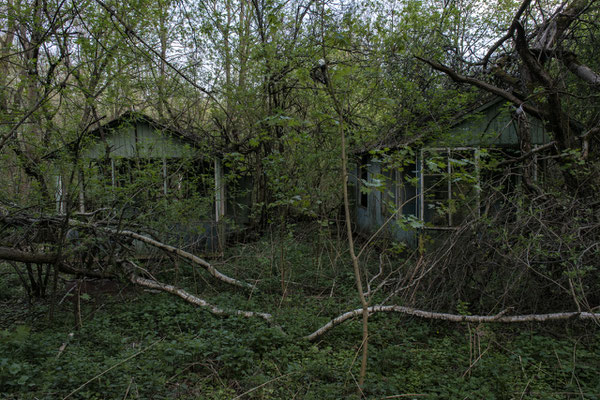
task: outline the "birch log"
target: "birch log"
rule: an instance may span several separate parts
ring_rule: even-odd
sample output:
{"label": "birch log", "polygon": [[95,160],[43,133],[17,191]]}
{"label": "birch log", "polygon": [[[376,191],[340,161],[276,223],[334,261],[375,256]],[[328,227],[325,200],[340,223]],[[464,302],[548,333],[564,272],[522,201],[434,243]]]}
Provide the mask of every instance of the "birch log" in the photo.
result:
{"label": "birch log", "polygon": [[[600,320],[600,313],[584,312],[571,312],[540,314],[534,314],[506,316],[504,312],[491,316],[465,315],[442,313],[426,311],[408,307],[394,305],[386,306],[369,306],[369,313],[382,312],[396,312],[400,313],[428,319],[435,319],[456,322],[495,323],[512,323],[535,322],[542,322],[571,319],[590,320]],[[314,332],[304,338],[312,341],[323,335],[336,326],[354,317],[361,315],[363,311],[362,308],[346,312],[333,319]]]}
{"label": "birch log", "polygon": [[[95,228],[98,228],[115,235],[128,237],[145,243],[160,249],[169,253],[174,254],[195,264],[201,266],[209,272],[214,278],[235,286],[248,289],[257,290],[256,286],[247,283],[228,276],[220,272],[211,264],[205,260],[193,254],[173,246],[164,243],[144,235],[128,230],[121,230],[105,227],[100,228],[96,226]],[[77,225],[85,226],[85,224],[74,224]]]}
{"label": "birch log", "polygon": [[245,317],[257,317],[262,318],[270,322],[272,318],[272,314],[258,312],[237,310],[226,310],[209,303],[199,297],[195,296],[180,288],[167,284],[133,275],[131,275],[130,278],[131,282],[138,285],[149,288],[164,291],[173,294],[192,304],[208,309],[211,313],[219,315],[237,315]]}

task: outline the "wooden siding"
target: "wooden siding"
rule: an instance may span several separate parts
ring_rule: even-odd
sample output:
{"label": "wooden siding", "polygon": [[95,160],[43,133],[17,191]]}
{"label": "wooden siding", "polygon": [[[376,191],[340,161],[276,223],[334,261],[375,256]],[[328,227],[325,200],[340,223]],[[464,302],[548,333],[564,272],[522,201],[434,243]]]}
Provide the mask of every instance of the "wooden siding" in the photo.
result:
{"label": "wooden siding", "polygon": [[[501,100],[495,100],[477,109],[466,118],[451,129],[448,142],[433,144],[438,145],[446,144],[450,146],[477,146],[481,147],[496,146],[518,146],[518,139],[516,122],[511,118],[511,110],[505,106],[505,102]],[[533,116],[528,116],[531,131],[532,145],[541,145],[550,141],[549,137],[546,133],[541,121]]]}
{"label": "wooden siding", "polygon": [[189,144],[185,143],[180,139],[164,133],[155,128],[145,121],[137,121],[139,122],[125,123],[117,128],[108,130],[106,137],[106,144],[100,140],[95,141],[83,154],[84,158],[97,159],[105,156],[106,148],[107,143],[110,149],[109,157],[114,158],[182,158],[192,156],[192,150]]}
{"label": "wooden siding", "polygon": [[[505,106],[505,102],[499,98],[480,107],[459,123],[452,127],[443,140],[435,140],[428,142],[426,148],[440,148],[444,149],[509,147],[518,148],[519,144],[516,122],[512,117],[513,109]],[[382,190],[374,179],[383,177],[386,173],[382,171],[381,162],[372,156],[366,156],[367,183],[370,188],[367,198],[367,207],[361,206],[361,171],[358,166],[349,180],[354,187],[352,193],[356,228],[366,234],[373,234],[386,222],[387,218],[382,211]],[[384,235],[406,243],[411,246],[416,246],[419,230],[412,228],[403,229],[394,221],[390,221],[384,230]],[[528,116],[531,131],[532,145],[541,145],[547,143],[551,140],[540,120],[532,116]],[[414,166],[417,183],[415,194],[418,200],[423,200],[424,183],[422,171],[423,167],[422,157],[418,156]],[[423,222],[425,207],[423,201],[417,201],[414,208],[414,217]]]}

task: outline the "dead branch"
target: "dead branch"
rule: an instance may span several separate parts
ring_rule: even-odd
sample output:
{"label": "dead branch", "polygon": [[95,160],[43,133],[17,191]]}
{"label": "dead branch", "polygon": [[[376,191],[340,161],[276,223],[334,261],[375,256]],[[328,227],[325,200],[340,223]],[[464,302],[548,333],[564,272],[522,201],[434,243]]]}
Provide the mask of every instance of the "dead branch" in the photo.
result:
{"label": "dead branch", "polygon": [[[119,230],[111,228],[99,228],[108,232],[119,236],[123,236],[138,240],[167,252],[178,256],[204,268],[215,278],[229,284],[243,288],[248,288],[254,290],[258,290],[255,286],[228,276],[220,272],[211,264],[205,260],[191,253],[185,251],[173,246],[165,244],[147,236],[126,230]],[[77,223],[74,226],[85,226]]]}
{"label": "dead branch", "polygon": [[54,263],[57,259],[57,255],[53,253],[37,253],[27,252],[19,250],[12,248],[4,247],[0,246],[0,259],[3,260],[13,261],[27,263],[45,264],[49,264]]}
{"label": "dead branch", "polygon": [[512,37],[514,33],[522,15],[527,9],[532,1],[530,0],[525,0],[521,5],[513,18],[511,25],[507,33],[501,38],[491,46],[484,58],[482,63],[484,69],[486,68],[490,58],[495,51],[505,42]]}
{"label": "dead branch", "polygon": [[[432,312],[409,307],[393,305],[389,306],[380,306],[369,306],[369,313],[384,312],[396,312],[427,319],[431,319],[442,320],[461,323],[463,322],[486,323],[513,323],[536,322],[543,322],[572,319],[589,320],[595,320],[600,319],[600,313],[584,312],[571,312],[540,314],[534,314],[506,316],[504,311],[492,316],[466,315]],[[336,326],[350,319],[362,314],[363,310],[361,308],[344,313],[330,321],[314,332],[304,338],[310,341],[313,341],[323,335]]]}
{"label": "dead branch", "polygon": [[538,33],[532,48],[539,51],[544,51],[551,50],[564,36],[570,26],[594,1],[584,0],[571,1],[567,6],[566,0],[557,11],[541,28]]}
{"label": "dead branch", "polygon": [[600,89],[600,75],[594,71],[586,65],[580,63],[574,53],[567,53],[562,57],[558,57],[567,67],[572,73],[584,81],[588,83],[597,90]]}
{"label": "dead branch", "polygon": [[40,264],[50,264],[57,265],[58,270],[65,273],[75,275],[83,275],[96,278],[115,278],[111,274],[88,270],[83,270],[77,269],[63,262],[56,264],[58,257],[55,253],[38,253],[22,251],[17,249],[0,246],[0,260],[12,261],[14,262]]}
{"label": "dead branch", "polygon": [[195,305],[208,309],[211,313],[219,315],[237,315],[250,318],[253,317],[260,317],[270,322],[272,318],[272,314],[249,311],[235,310],[225,310],[209,303],[202,299],[195,296],[180,288],[153,280],[139,277],[131,274],[130,279],[132,283],[149,288],[164,291],[176,295],[188,302]]}
{"label": "dead branch", "polygon": [[[121,230],[109,227],[86,223],[71,219],[68,222],[69,226],[81,228],[100,230],[115,236],[126,237],[134,239],[160,249],[168,253],[176,255],[180,257],[204,268],[214,277],[219,280],[238,287],[254,290],[258,290],[255,286],[228,276],[220,272],[209,262],[195,255],[142,234],[127,230]],[[17,250],[0,246],[0,259],[16,261],[39,263],[51,263],[55,261],[56,255],[44,255],[21,252]],[[8,225],[21,226],[29,226],[33,224],[41,224],[55,226],[62,223],[62,218],[52,217],[39,218],[21,217],[11,217],[0,215],[0,220]]]}
{"label": "dead branch", "polygon": [[556,145],[556,141],[553,141],[537,147],[530,151],[516,158],[504,160],[505,161],[499,162],[496,166],[497,168],[516,163],[520,162],[526,159],[531,157],[537,153],[541,152]]}
{"label": "dead branch", "polygon": [[442,64],[435,61],[417,56],[417,59],[428,64],[433,68],[448,75],[452,80],[458,83],[465,83],[479,88],[496,95],[518,106],[521,106],[526,112],[535,116],[547,119],[548,117],[546,112],[533,106],[530,104],[525,102],[509,92],[498,87],[476,78],[465,76]]}

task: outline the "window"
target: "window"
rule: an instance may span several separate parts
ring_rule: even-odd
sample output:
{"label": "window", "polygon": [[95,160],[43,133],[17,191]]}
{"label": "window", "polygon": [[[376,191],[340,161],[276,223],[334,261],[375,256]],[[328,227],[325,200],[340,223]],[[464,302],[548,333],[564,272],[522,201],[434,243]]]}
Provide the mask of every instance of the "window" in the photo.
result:
{"label": "window", "polygon": [[415,216],[417,215],[417,206],[418,202],[417,191],[417,185],[418,181],[417,176],[417,166],[414,162],[405,166],[399,177],[398,181],[401,186],[401,192],[398,200],[399,202],[398,207],[402,207],[401,214],[406,216],[410,215]]}
{"label": "window", "polygon": [[368,206],[368,192],[365,187],[365,185],[368,181],[368,169],[369,163],[368,165],[369,156],[366,154],[361,157],[361,162],[359,168],[359,184],[357,185],[359,193],[359,206],[367,208]]}
{"label": "window", "polygon": [[421,162],[422,179],[420,183],[421,187],[420,199],[421,207],[420,218],[431,227],[441,228],[458,226],[471,216],[479,214],[478,198],[479,194],[478,183],[479,170],[478,165],[478,153],[476,149],[470,148],[457,148],[455,149],[427,149],[422,151]]}
{"label": "window", "polygon": [[397,206],[398,186],[396,180],[397,172],[394,170],[384,170],[382,174],[384,179],[383,180],[385,183],[383,189],[381,200],[381,210],[383,218],[388,218],[394,214],[397,210]]}
{"label": "window", "polygon": [[413,161],[400,169],[393,169],[388,171],[384,171],[385,188],[382,194],[382,217],[387,218],[396,213],[395,217],[399,219],[404,215],[407,216],[409,215],[416,216],[417,205],[418,201],[417,196],[417,176],[416,165]]}
{"label": "window", "polygon": [[177,199],[181,200],[196,197],[206,197],[212,200],[214,191],[214,167],[210,161],[183,159],[165,159],[166,168],[165,171],[165,189],[168,195],[173,196]]}

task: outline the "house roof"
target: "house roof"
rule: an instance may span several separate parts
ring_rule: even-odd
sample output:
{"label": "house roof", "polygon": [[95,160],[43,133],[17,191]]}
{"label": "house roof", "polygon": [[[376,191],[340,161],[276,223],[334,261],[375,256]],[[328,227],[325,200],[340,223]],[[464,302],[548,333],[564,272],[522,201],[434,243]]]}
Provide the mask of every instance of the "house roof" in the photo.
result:
{"label": "house roof", "polygon": [[124,125],[139,122],[145,122],[154,128],[159,130],[164,133],[195,145],[202,143],[201,138],[190,133],[182,131],[174,127],[163,124],[144,113],[133,111],[128,111],[101,125],[90,131],[91,136],[101,137],[103,133],[103,130],[115,130]]}
{"label": "house roof", "polygon": [[[188,145],[194,149],[207,144],[205,138],[198,135],[183,131],[172,126],[161,123],[144,113],[133,111],[128,111],[106,122],[99,124],[94,128],[88,131],[85,137],[97,140],[104,140],[114,136],[114,133],[126,127],[141,123],[145,124],[167,136],[175,139]],[[42,159],[53,159],[58,157],[62,151],[73,152],[79,148],[82,137],[65,144],[65,145],[45,155]],[[220,153],[216,151],[214,146],[206,146],[207,148],[201,153],[205,155],[211,154],[215,155]]]}
{"label": "house roof", "polygon": [[[433,131],[426,125],[431,122],[431,117],[426,118],[416,124],[422,125],[423,133],[413,136],[409,136],[398,133],[392,136],[388,135],[377,141],[355,149],[355,154],[360,154],[374,150],[395,149],[420,142],[427,146],[474,146],[478,145],[507,146],[518,144],[516,132],[516,127],[503,106],[507,101],[497,96],[485,96],[472,103],[472,104],[456,114],[444,129],[445,134],[443,139],[434,136],[426,138],[427,133]],[[542,144],[549,141],[541,121],[535,117],[531,116],[532,126],[532,140],[534,144]]]}

